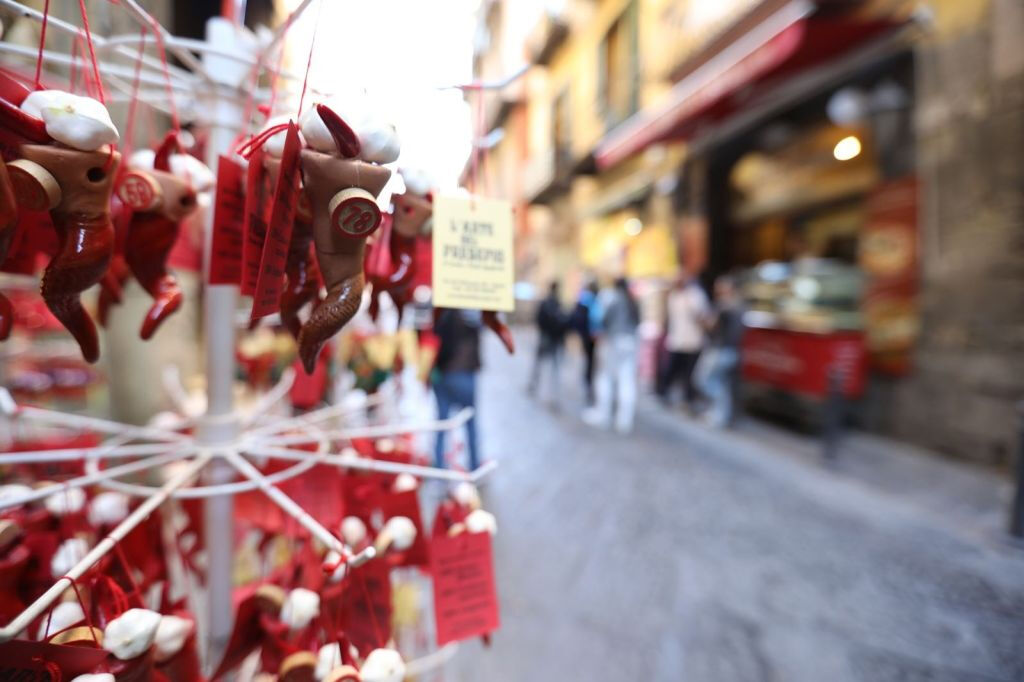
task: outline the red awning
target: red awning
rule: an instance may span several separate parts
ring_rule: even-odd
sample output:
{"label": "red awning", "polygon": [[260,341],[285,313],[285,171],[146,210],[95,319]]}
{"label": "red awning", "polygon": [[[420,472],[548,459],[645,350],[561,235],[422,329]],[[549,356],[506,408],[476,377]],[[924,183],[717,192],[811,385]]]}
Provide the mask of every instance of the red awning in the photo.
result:
{"label": "red awning", "polygon": [[752,100],[753,91],[763,91],[808,68],[823,65],[901,24],[893,20],[859,17],[832,12],[815,13],[816,5],[808,0],[795,0],[768,17],[719,52],[699,59],[700,65],[676,83],[662,105],[636,115],[614,130],[600,143],[595,153],[596,165],[605,169],[658,142],[689,139],[702,125],[723,119]]}

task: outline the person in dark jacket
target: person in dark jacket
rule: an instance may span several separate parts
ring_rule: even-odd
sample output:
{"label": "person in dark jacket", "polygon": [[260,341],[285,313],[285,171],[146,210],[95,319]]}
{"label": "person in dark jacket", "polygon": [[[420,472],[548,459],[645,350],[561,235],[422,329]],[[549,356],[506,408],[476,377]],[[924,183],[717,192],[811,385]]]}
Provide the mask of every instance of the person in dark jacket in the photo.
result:
{"label": "person in dark jacket", "polygon": [[594,378],[596,345],[599,332],[599,322],[601,315],[599,308],[598,295],[599,290],[596,282],[591,280],[581,291],[575,307],[570,317],[569,326],[578,334],[584,355],[583,380],[586,404],[589,408],[595,404]]}
{"label": "person in dark jacket", "polygon": [[560,376],[559,369],[568,321],[561,307],[558,282],[552,282],[548,293],[538,308],[536,316],[536,323],[538,330],[538,345],[528,390],[531,395],[536,393],[539,387],[542,364],[549,364],[552,384],[552,401],[557,404],[560,390]]}
{"label": "person in dark jacket", "polygon": [[709,400],[709,404],[703,416],[709,425],[720,428],[730,425],[734,416],[734,393],[743,329],[743,303],[732,278],[725,275],[716,279],[714,287],[714,310],[709,332],[709,345],[700,359],[695,374],[700,389]]}
{"label": "person in dark jacket", "polygon": [[[470,472],[480,465],[478,445],[476,410],[476,394],[477,374],[481,367],[480,344],[481,314],[475,311],[445,309],[439,314],[433,330],[440,341],[433,374],[433,386],[438,408],[438,419],[447,419],[454,406],[474,408],[474,416],[466,423],[466,434]],[[445,467],[444,448],[444,431],[438,431],[435,448],[435,463],[438,468]]]}

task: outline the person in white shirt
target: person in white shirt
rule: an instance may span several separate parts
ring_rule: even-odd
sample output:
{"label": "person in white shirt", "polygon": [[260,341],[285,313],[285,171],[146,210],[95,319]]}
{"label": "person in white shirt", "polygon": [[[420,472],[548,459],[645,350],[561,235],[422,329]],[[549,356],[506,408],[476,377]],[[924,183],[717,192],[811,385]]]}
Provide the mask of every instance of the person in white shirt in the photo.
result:
{"label": "person in white shirt", "polygon": [[711,309],[707,295],[697,281],[684,273],[675,282],[667,297],[665,346],[668,356],[659,392],[663,401],[668,402],[673,388],[681,383],[685,400],[692,412],[699,395],[693,383],[693,371],[705,342],[707,324],[711,315]]}

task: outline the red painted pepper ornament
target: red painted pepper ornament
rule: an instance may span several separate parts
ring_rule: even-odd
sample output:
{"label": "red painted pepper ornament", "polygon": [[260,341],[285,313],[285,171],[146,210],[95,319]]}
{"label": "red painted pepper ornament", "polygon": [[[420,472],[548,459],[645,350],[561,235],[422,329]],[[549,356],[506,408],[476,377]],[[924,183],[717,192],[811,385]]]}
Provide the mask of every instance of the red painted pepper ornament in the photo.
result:
{"label": "red painted pepper ornament", "polygon": [[132,275],[154,300],[142,323],[139,336],[146,341],[153,335],[162,322],[181,306],[183,296],[178,282],[167,266],[167,260],[178,237],[180,223],[197,209],[197,191],[189,179],[180,177],[172,171],[171,156],[178,148],[177,134],[172,131],[166,137],[154,156],[152,169],[134,168],[125,173],[117,189],[118,196],[124,204],[133,210],[125,240],[124,259]]}
{"label": "red painted pepper ornament", "polygon": [[[110,199],[120,155],[112,146],[119,137],[104,106],[96,100],[53,90],[28,93],[20,103],[0,97],[0,125],[7,139],[18,139],[17,158],[7,164],[8,186],[18,208],[49,212],[58,238],[58,248],[43,274],[41,295],[53,314],[73,334],[87,362],[95,362],[99,355],[98,339],[94,323],[80,302],[80,294],[98,282],[106,271],[114,248],[114,234],[110,219]],[[6,225],[0,225],[5,234],[9,233],[9,217]]]}

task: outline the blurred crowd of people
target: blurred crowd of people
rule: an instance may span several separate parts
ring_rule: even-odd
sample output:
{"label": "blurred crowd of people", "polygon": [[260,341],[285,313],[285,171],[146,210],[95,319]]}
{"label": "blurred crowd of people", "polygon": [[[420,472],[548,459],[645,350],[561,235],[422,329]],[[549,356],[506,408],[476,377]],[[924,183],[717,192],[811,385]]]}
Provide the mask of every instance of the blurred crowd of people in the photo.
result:
{"label": "blurred crowd of people", "polygon": [[[567,337],[577,335],[582,353],[582,388],[586,406],[581,418],[590,425],[627,434],[633,430],[637,408],[640,306],[628,280],[621,276],[602,289],[595,280],[587,283],[581,290],[572,309],[563,308],[559,283],[552,282],[534,317],[538,334],[535,359],[527,389],[533,396],[541,395],[543,382],[551,405],[556,411],[561,405],[561,370]],[[675,391],[681,391],[685,411],[715,427],[727,427],[733,419],[735,379],[742,333],[742,302],[731,276],[720,276],[714,283],[712,300],[695,278],[680,273],[665,297],[664,323],[657,346],[654,390],[664,405],[672,405]]]}

